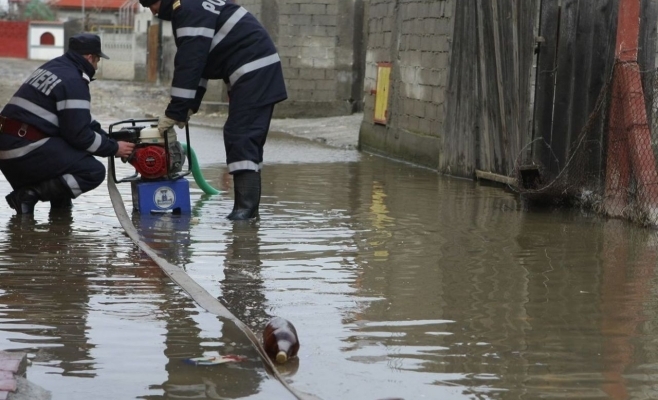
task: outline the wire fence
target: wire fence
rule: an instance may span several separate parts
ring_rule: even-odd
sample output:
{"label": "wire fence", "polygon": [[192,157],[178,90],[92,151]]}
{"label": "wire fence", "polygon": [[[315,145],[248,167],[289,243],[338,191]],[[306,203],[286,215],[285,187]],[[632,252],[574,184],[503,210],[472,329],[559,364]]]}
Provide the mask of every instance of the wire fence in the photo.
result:
{"label": "wire fence", "polygon": [[[563,168],[554,176],[549,176],[537,166],[519,163],[516,169],[517,186],[522,196],[530,201],[558,203],[564,202],[591,209],[598,213],[611,217],[627,219],[645,225],[658,227],[658,168],[656,161],[658,153],[658,101],[656,94],[658,87],[657,71],[642,72],[636,62],[616,62],[611,78],[601,91],[593,111],[576,139],[572,141],[569,156]],[[550,145],[539,138],[538,146],[551,153]]]}

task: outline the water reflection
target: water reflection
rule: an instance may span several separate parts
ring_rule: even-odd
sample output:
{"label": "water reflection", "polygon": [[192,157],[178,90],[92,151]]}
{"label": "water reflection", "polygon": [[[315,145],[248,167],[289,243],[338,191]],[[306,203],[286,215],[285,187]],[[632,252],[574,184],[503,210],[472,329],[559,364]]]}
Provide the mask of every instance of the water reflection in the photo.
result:
{"label": "water reflection", "polygon": [[194,219],[191,215],[157,214],[141,214],[137,212],[132,212],[132,223],[137,229],[142,239],[154,250],[171,263],[175,265],[184,266],[191,262],[190,244],[191,242],[190,229]]}
{"label": "water reflection", "polygon": [[[359,161],[330,161],[330,151],[323,148],[322,157],[297,164],[286,162],[269,164],[263,173],[262,217],[260,223],[234,224],[224,218],[233,204],[229,185],[221,195],[209,197],[192,188],[192,218],[133,216],[145,238],[164,258],[178,265],[257,333],[272,314],[294,322],[302,342],[298,361],[282,368],[293,387],[325,399],[439,398],[443,399],[654,398],[658,364],[654,333],[658,304],[654,298],[658,240],[655,232],[571,210],[525,210],[515,195],[497,187],[437,176],[433,172],[366,155]],[[0,249],[0,342],[7,349],[25,349],[34,354],[28,377],[67,398],[291,398],[280,385],[267,376],[255,352],[236,327],[200,309],[124,236],[101,193],[73,212],[73,223],[9,220]],[[248,356],[245,363],[200,368],[182,362],[208,351]],[[226,183],[224,166],[204,166],[204,175],[215,184]]]}
{"label": "water reflection", "polygon": [[[640,339],[646,334],[651,335],[651,325],[655,312],[645,306],[653,302],[653,282],[655,282],[655,270],[658,259],[658,236],[653,232],[633,230],[628,224],[621,221],[608,221],[603,228],[602,276],[601,289],[601,332],[604,337],[602,346],[603,380],[602,388],[610,399],[640,398],[642,391],[638,391],[636,385],[646,380],[637,372],[644,370],[651,371],[657,363],[649,344]],[[658,392],[653,387],[651,391],[647,390],[645,395],[656,396]],[[656,378],[655,374],[646,376],[652,381]]]}
{"label": "water reflection", "polygon": [[261,270],[262,266],[260,248],[261,239],[259,233],[260,224],[254,221],[243,221],[232,224],[231,229],[226,232],[227,245],[223,268],[224,278],[220,283],[222,290],[221,302],[233,313],[240,316],[242,321],[256,333],[260,335],[269,317],[266,308],[266,300],[264,294],[265,289]]}
{"label": "water reflection", "polygon": [[94,347],[89,341],[86,333],[89,328],[87,321],[89,296],[87,260],[92,256],[83,250],[71,251],[81,239],[72,233],[71,225],[72,215],[66,212],[52,214],[48,222],[40,223],[30,216],[11,216],[6,226],[7,234],[2,247],[3,257],[0,284],[0,302],[3,306],[0,330],[11,332],[11,349],[33,352],[33,362],[40,362],[61,370],[61,375],[95,377],[94,360],[89,351]]}
{"label": "water reflection", "polygon": [[[163,389],[163,394],[145,397],[151,399],[167,398],[186,399],[244,398],[259,393],[261,382],[267,378],[255,350],[235,324],[197,309],[191,298],[185,297],[172,304],[168,299],[163,302],[161,311],[164,318],[166,334],[164,341],[164,353],[168,361],[165,367],[168,377],[164,383],[151,387]],[[194,215],[203,204],[201,199],[195,205],[196,211],[191,215],[156,214],[156,215],[133,213],[133,222],[138,229],[143,240],[162,257],[175,265],[184,266],[191,262],[193,255],[190,249],[192,242],[190,232]],[[218,366],[197,366],[184,361],[189,358],[201,356],[209,352],[218,353],[222,355],[234,354],[247,357],[246,361]],[[251,254],[256,247],[251,245],[253,235],[248,234],[237,241],[239,253],[241,248],[245,248],[244,255]],[[241,254],[236,254],[238,272],[247,265],[249,260],[240,260]],[[247,291],[241,291],[239,304],[244,304]],[[227,262],[226,273],[230,275],[230,269]],[[207,324],[206,330],[201,328]]]}
{"label": "water reflection", "polygon": [[[149,399],[171,398],[180,399],[235,399],[244,398],[259,392],[261,381],[267,378],[263,371],[259,358],[240,330],[231,321],[205,321],[210,330],[203,332],[197,319],[206,319],[214,317],[188,312],[195,307],[189,298],[185,298],[186,304],[166,308],[170,310],[166,318],[165,354],[168,360],[166,367],[168,378],[162,385],[164,392],[163,396],[148,396]],[[201,356],[210,351],[224,355],[233,354],[249,357],[246,361],[216,366],[196,366],[184,361],[188,358]]]}

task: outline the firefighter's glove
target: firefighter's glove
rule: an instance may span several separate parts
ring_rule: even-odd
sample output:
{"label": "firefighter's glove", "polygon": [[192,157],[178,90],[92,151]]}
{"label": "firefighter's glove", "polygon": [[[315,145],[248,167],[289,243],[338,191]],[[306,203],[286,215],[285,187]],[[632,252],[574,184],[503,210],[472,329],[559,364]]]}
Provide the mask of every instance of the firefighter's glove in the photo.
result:
{"label": "firefighter's glove", "polygon": [[161,116],[158,121],[158,127],[157,127],[160,133],[163,134],[175,125],[176,126],[180,128],[184,128],[185,126],[185,122],[177,121],[165,116]]}

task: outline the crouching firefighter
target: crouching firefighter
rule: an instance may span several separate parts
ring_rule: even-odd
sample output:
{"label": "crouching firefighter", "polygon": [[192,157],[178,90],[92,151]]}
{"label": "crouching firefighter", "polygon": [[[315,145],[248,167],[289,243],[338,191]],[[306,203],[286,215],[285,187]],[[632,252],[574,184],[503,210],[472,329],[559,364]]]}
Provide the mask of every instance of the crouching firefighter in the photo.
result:
{"label": "crouching firefighter", "polygon": [[197,112],[206,91],[208,80],[221,79],[227,84],[229,100],[228,117],[223,129],[224,142],[229,173],[233,176],[235,197],[233,211],[226,217],[231,220],[243,220],[257,218],[261,192],[261,171],[263,164],[263,151],[275,104],[286,99],[287,95],[280,59],[272,39],[257,19],[244,8],[226,0],[140,0],[141,5],[150,9],[158,18],[171,22],[177,48],[175,58],[170,102],[159,121],[158,128],[163,132],[175,125],[182,128],[191,115]]}
{"label": "crouching firefighter", "polygon": [[32,214],[37,201],[49,201],[52,209],[71,209],[72,199],[99,186],[105,178],[105,166],[93,156],[129,157],[135,145],[128,142],[118,142],[110,138],[97,121],[92,118],[90,111],[91,97],[89,87],[101,58],[108,58],[101,50],[100,37],[92,34],[79,34],[70,38],[67,53],[40,66],[19,88],[0,113],[0,169],[14,190],[6,196],[7,203],[19,214]]}

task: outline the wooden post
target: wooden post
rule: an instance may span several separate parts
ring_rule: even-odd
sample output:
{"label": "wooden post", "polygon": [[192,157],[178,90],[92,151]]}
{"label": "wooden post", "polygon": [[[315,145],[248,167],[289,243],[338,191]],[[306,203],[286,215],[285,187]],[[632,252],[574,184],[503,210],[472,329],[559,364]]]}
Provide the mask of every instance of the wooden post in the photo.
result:
{"label": "wooden post", "polygon": [[153,24],[149,26],[147,33],[147,82],[153,83],[157,81],[159,68],[159,52],[158,45],[159,47],[160,24]]}

